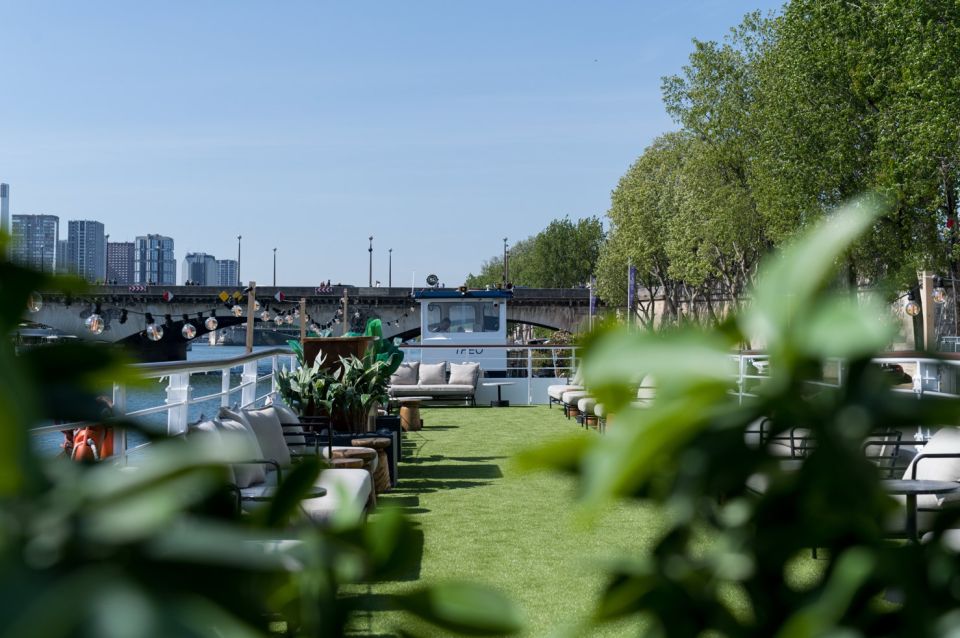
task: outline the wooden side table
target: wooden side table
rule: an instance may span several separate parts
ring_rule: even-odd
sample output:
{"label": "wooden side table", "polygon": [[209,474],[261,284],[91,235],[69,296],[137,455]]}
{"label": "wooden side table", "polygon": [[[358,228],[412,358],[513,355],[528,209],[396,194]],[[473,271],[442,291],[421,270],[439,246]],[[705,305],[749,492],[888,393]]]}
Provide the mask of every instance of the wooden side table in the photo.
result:
{"label": "wooden side table", "polygon": [[420,402],[430,400],[434,397],[428,396],[415,396],[413,397],[400,397],[395,400],[400,404],[400,414],[401,426],[404,431],[418,431],[422,429],[422,422],[419,411]]}

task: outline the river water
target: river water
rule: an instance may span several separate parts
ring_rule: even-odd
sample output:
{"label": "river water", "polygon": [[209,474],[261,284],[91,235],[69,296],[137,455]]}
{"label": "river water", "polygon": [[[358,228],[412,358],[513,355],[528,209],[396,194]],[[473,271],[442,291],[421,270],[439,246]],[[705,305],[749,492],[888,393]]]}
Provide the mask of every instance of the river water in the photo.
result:
{"label": "river water", "polygon": [[[147,379],[142,386],[126,388],[127,413],[165,404],[167,379]],[[206,343],[195,342],[187,355],[187,361],[208,361],[236,357],[245,354],[244,346],[211,346]],[[222,375],[217,372],[209,374],[195,374],[191,376],[192,395],[194,399],[221,392]],[[189,406],[189,419],[191,423],[216,416],[221,403],[220,396]],[[63,437],[60,433],[45,433],[36,435],[33,442],[43,454],[55,454],[59,452]],[[165,433],[167,424],[166,411],[137,418],[139,423]],[[271,369],[271,361],[268,357],[259,363],[258,377],[269,374]],[[271,382],[268,378],[258,384],[257,396],[261,396],[270,390]],[[239,385],[241,369],[237,366],[231,373],[231,387]],[[130,433],[128,447],[133,447],[144,440],[137,433]],[[241,394],[237,392],[230,397],[230,405],[238,404]],[[254,352],[262,351],[276,346],[256,346]],[[112,388],[104,388],[102,395],[112,397]],[[286,365],[285,358],[281,358],[281,364]]]}

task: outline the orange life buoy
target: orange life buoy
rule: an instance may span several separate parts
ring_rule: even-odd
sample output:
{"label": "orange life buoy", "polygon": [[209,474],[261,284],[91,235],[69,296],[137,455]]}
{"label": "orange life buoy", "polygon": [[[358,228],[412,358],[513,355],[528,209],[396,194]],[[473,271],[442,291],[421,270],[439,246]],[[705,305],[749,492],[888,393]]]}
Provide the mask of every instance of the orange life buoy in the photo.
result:
{"label": "orange life buoy", "polygon": [[77,428],[73,434],[71,458],[76,461],[87,462],[95,462],[113,455],[114,433],[112,427],[99,425]]}

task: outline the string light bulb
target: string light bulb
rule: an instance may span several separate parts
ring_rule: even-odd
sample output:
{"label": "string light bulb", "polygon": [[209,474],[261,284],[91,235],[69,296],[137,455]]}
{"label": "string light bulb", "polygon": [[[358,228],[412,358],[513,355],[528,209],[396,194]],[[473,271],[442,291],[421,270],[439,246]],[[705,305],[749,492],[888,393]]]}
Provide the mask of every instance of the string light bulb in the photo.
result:
{"label": "string light bulb", "polygon": [[234,304],[231,309],[231,313],[236,317],[241,317],[243,313],[243,308],[238,304]]}
{"label": "string light bulb", "polygon": [[261,306],[260,305],[259,301],[255,300],[254,301],[254,311],[259,311]]}
{"label": "string light bulb", "polygon": [[94,312],[86,318],[85,323],[86,328],[93,334],[98,336],[102,334],[105,327],[105,323],[101,314],[101,305],[97,302]]}
{"label": "string light bulb", "polygon": [[191,340],[195,338],[197,333],[196,327],[190,322],[185,322],[181,330],[182,337],[187,340]]}
{"label": "string light bulb", "polygon": [[946,291],[943,286],[943,281],[941,277],[935,276],[933,282],[933,288],[931,292],[931,296],[933,301],[938,304],[942,304],[946,302],[946,298],[947,296]]}
{"label": "string light bulb", "polygon": [[261,313],[260,317],[263,322],[268,322],[270,319],[270,315],[269,311],[265,310]]}
{"label": "string light bulb", "polygon": [[42,297],[39,292],[34,291],[28,296],[26,305],[27,309],[30,313],[34,313],[39,312],[43,305],[43,301]]}
{"label": "string light bulb", "polygon": [[155,323],[153,317],[150,313],[146,313],[145,316],[146,326],[145,331],[148,339],[155,342],[160,340],[163,338],[164,332],[163,328]]}
{"label": "string light bulb", "polygon": [[273,320],[277,327],[283,325],[284,321],[284,317],[279,313],[274,316]]}
{"label": "string light bulb", "polygon": [[915,295],[912,291],[907,294],[907,301],[904,307],[905,312],[910,316],[918,316],[921,312],[921,305],[915,300]]}
{"label": "string light bulb", "polygon": [[292,325],[294,322],[294,316],[290,314],[287,314],[284,319],[284,322],[288,325]]}
{"label": "string light bulb", "polygon": [[215,311],[212,310],[209,317],[205,320],[204,324],[206,329],[211,332],[216,330],[218,326],[218,320],[216,316]]}

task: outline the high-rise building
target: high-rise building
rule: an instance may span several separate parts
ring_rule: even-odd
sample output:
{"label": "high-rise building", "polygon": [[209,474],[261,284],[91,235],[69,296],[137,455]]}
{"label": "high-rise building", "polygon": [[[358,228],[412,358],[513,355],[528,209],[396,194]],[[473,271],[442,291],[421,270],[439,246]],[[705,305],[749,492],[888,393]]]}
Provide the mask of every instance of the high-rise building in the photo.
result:
{"label": "high-rise building", "polygon": [[100,222],[88,220],[69,220],[68,225],[68,245],[67,266],[68,270],[90,282],[103,282],[106,278],[106,242],[104,224]]}
{"label": "high-rise building", "polygon": [[56,273],[61,274],[67,274],[70,272],[69,267],[69,263],[71,263],[69,255],[69,242],[65,239],[61,239],[57,241],[56,263]]}
{"label": "high-rise building", "polygon": [[134,283],[134,279],[135,251],[134,242],[107,242],[107,280],[112,283],[124,285]]}
{"label": "high-rise building", "polygon": [[135,238],[134,273],[135,283],[141,284],[168,285],[176,285],[176,261],[174,255],[174,239],[157,234],[150,234],[145,236],[139,236]]}
{"label": "high-rise building", "polygon": [[201,285],[210,286],[216,286],[219,282],[219,271],[217,261],[214,256],[204,253],[187,253],[183,263],[182,276],[182,283],[190,282]]}
{"label": "high-rise building", "polygon": [[231,259],[224,259],[222,260],[217,260],[218,272],[218,280],[217,285],[222,286],[238,286],[238,261]]}
{"label": "high-rise building", "polygon": [[5,183],[0,183],[0,232],[8,234],[12,234],[11,223],[9,209],[9,185]]}
{"label": "high-rise building", "polygon": [[12,245],[11,256],[14,262],[50,274],[54,272],[56,267],[59,229],[59,217],[51,215],[13,215],[12,222]]}

